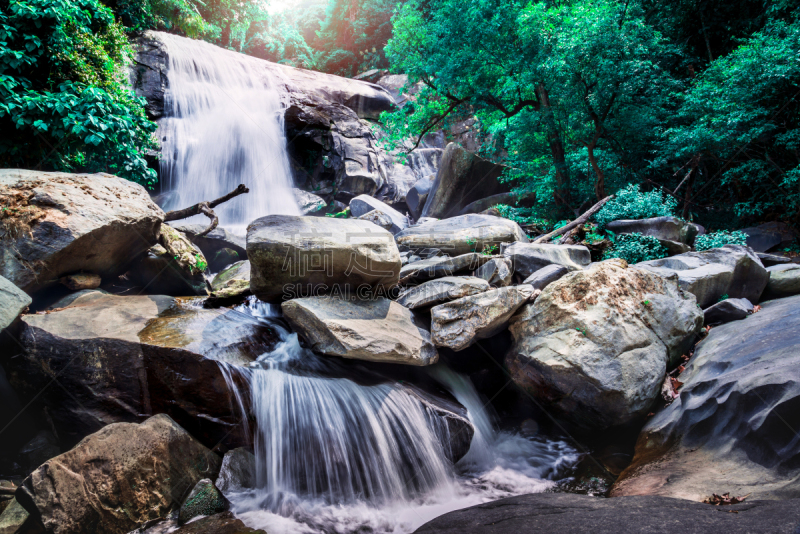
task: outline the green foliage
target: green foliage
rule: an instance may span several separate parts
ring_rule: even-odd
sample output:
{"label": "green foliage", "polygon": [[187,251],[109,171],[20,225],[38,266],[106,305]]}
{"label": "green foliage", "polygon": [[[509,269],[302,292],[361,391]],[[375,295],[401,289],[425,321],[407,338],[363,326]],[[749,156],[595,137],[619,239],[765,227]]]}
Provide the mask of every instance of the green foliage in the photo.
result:
{"label": "green foliage", "polygon": [[346,209],[340,212],[334,213],[330,213],[326,214],[326,217],[339,218],[349,218],[351,214],[350,208],[348,206]]}
{"label": "green foliage", "polygon": [[678,202],[673,198],[658,191],[641,192],[638,184],[630,184],[617,192],[615,197],[605,204],[595,216],[595,220],[601,228],[613,221],[623,219],[643,219],[647,218],[673,215]]}
{"label": "green foliage", "polygon": [[155,172],[148,168],[143,154],[156,147],[153,136],[156,126],[145,117],[142,100],[136,97],[128,86],[124,66],[130,54],[125,36],[110,10],[95,0],[22,0],[0,8],[0,165],[8,167],[42,167],[68,171],[109,172],[150,186],[155,180]]}
{"label": "green foliage", "polygon": [[728,244],[742,245],[746,245],[747,234],[740,231],[727,231],[722,230],[698,236],[695,241],[695,250],[702,251],[721,247]]}
{"label": "green foliage", "polygon": [[194,267],[200,271],[200,272],[204,272],[208,268],[208,264],[207,263],[201,255],[195,253],[194,258],[195,258],[195,262]]}
{"label": "green foliage", "polygon": [[552,221],[539,217],[535,208],[515,207],[503,204],[499,204],[492,207],[497,210],[501,217],[511,220],[523,226],[535,226],[541,230],[552,229]]}
{"label": "green foliage", "polygon": [[621,258],[631,264],[662,258],[668,255],[667,249],[661,245],[657,238],[650,236],[645,236],[639,233],[618,235],[614,240],[613,246],[604,253],[603,259]]}
{"label": "green foliage", "polygon": [[728,299],[729,297],[729,295],[727,294],[723,294],[718,300],[718,302],[721,302]]}

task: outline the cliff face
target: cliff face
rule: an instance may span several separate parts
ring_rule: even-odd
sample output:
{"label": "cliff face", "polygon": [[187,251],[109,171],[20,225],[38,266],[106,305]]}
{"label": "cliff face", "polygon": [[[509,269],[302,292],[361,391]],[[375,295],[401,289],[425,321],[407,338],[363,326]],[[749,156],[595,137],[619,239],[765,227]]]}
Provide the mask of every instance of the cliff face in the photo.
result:
{"label": "cliff face", "polygon": [[[254,67],[265,69],[278,83],[285,95],[284,125],[295,184],[323,197],[329,202],[334,199],[347,203],[354,195],[367,194],[395,204],[403,203],[407,192],[416,181],[436,168],[442,152],[437,148],[425,157],[411,157],[407,165],[396,162],[394,157],[377,145],[381,126],[375,122],[382,112],[393,109],[396,104],[390,92],[376,84],[300,69],[252,58]],[[152,120],[159,121],[165,115],[165,99],[169,86],[169,62],[168,49],[158,32],[147,32],[135,41],[136,56],[131,69],[131,81],[136,92],[147,100],[146,111]]]}

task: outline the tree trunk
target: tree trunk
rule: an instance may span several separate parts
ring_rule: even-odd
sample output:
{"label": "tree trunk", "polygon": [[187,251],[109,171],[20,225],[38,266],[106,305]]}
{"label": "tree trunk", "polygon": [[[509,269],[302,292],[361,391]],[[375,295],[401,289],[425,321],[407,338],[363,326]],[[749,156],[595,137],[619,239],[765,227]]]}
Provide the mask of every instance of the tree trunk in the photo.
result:
{"label": "tree trunk", "polygon": [[556,205],[563,205],[570,209],[570,181],[569,170],[565,160],[565,151],[561,136],[556,124],[549,97],[549,94],[543,83],[539,83],[536,89],[536,93],[540,106],[539,110],[543,117],[547,133],[547,138],[553,158],[556,174],[557,186],[555,192]]}
{"label": "tree trunk", "polygon": [[695,176],[699,167],[696,162],[690,171],[690,175],[687,182],[685,194],[684,199],[684,204],[682,213],[682,217],[684,220],[688,220],[689,211],[690,207],[690,202],[692,194],[693,185],[695,181]]}
{"label": "tree trunk", "polygon": [[595,187],[594,188],[597,200],[600,201],[606,197],[604,189],[604,173],[601,168],[600,168],[594,155],[594,149],[596,144],[595,140],[587,146],[587,148],[589,161],[596,175]]}

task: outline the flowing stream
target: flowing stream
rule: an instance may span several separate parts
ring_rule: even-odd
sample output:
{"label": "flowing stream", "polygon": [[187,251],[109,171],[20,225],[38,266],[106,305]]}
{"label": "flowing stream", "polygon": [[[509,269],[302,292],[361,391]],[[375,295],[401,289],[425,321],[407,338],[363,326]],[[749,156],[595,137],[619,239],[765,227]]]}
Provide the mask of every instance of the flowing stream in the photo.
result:
{"label": "flowing stream", "polygon": [[281,325],[276,308],[253,299],[238,309],[272,325],[279,333],[281,342],[246,368],[227,367],[228,372],[242,373],[250,385],[250,413],[256,422],[253,436],[256,465],[256,488],[228,492],[235,514],[249,526],[264,529],[272,534],[293,533],[410,532],[429,520],[448,511],[512,495],[545,491],[570,472],[580,455],[563,441],[496,431],[491,418],[469,380],[440,364],[428,369],[431,378],[441,383],[466,409],[476,431],[468,453],[454,466],[444,448],[449,433],[446,422],[406,389],[405,385],[332,358],[321,357],[300,346],[296,335]]}
{"label": "flowing stream", "polygon": [[[251,191],[215,208],[221,225],[234,228],[245,226],[255,219],[268,214],[300,214],[292,190],[292,181],[283,123],[283,103],[276,73],[269,71],[261,60],[223,49],[207,43],[160,32],[159,37],[166,45],[169,61],[167,74],[168,88],[165,98],[165,118],[159,122],[159,133],[162,143],[161,176],[167,190],[173,192],[164,208],[170,210],[221,197],[241,184],[247,185]],[[206,218],[197,216],[187,222],[207,222]]]}

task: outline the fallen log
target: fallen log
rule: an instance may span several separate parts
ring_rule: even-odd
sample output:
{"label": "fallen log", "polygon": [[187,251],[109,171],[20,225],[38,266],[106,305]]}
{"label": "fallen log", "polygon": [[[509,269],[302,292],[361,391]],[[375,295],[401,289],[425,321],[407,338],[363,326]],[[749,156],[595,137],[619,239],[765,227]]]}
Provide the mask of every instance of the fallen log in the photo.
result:
{"label": "fallen log", "polygon": [[213,209],[217,206],[242,194],[250,192],[244,184],[240,184],[236,189],[225,195],[217,199],[210,202],[207,201],[201,202],[187,208],[167,212],[164,220],[165,222],[184,219],[195,215],[202,214],[207,216],[211,221],[210,225],[204,230],[196,235],[196,237],[201,237],[206,235],[215,229],[219,225],[219,220]]}
{"label": "fallen log", "polygon": [[610,195],[598,202],[583,214],[572,222],[558,229],[539,237],[533,241],[534,244],[543,243],[553,238],[570,231],[580,225],[584,224],[610,200],[614,197],[614,195]]}

